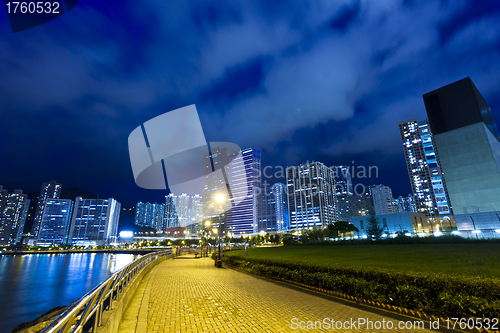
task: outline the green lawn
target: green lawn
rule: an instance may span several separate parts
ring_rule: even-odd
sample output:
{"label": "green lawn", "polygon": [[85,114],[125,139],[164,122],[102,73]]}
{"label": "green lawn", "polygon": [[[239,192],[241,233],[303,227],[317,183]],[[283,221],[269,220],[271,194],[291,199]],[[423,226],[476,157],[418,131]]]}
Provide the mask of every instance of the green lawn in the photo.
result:
{"label": "green lawn", "polygon": [[[368,267],[377,267],[395,270],[409,270],[425,272],[438,272],[471,276],[484,276],[500,278],[500,243],[479,243],[475,244],[415,244],[393,245],[378,244],[368,245],[308,246],[295,246],[264,248],[248,248],[249,257],[257,258],[280,259],[306,262],[329,265]],[[245,255],[243,250],[227,252],[228,255]]]}

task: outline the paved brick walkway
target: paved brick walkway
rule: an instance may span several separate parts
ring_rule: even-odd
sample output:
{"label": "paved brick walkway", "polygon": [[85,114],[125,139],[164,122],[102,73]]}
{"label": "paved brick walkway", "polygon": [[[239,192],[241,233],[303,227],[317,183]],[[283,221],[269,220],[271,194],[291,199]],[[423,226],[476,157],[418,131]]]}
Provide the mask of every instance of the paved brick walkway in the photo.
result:
{"label": "paved brick walkway", "polygon": [[[397,329],[399,321],[394,319],[349,306],[280,284],[229,269],[217,269],[210,258],[194,259],[181,259],[167,260],[157,266],[144,278],[120,328],[120,332],[154,333],[159,332],[330,332],[334,331],[347,332],[432,332],[424,329]],[[324,321],[331,323],[331,319],[344,322],[352,320],[358,324],[358,318],[363,318],[375,325],[389,326],[388,321],[392,322],[394,329],[368,329],[366,325],[339,329],[316,325],[316,329],[307,329],[308,321]],[[303,329],[298,329],[301,320]]]}

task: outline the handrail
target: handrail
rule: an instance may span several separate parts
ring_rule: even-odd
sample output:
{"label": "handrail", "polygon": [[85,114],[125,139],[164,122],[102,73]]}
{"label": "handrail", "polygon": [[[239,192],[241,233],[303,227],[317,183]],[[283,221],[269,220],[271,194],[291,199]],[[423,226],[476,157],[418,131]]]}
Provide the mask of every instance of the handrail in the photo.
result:
{"label": "handrail", "polygon": [[120,294],[124,288],[147,264],[156,259],[171,254],[173,250],[169,249],[167,250],[150,253],[139,258],[120,270],[116,272],[86,294],[77,302],[72,305],[58,317],[41,331],[41,333],[79,333],[89,331],[91,328],[94,333],[101,322],[103,309],[112,309],[112,299],[119,299]]}

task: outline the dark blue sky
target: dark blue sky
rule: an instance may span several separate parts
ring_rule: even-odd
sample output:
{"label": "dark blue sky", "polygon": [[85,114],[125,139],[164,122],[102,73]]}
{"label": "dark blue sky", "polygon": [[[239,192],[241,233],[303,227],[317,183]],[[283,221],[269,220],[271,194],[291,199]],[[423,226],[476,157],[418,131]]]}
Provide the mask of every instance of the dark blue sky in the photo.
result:
{"label": "dark blue sky", "polygon": [[96,194],[113,196],[122,202],[132,204],[140,200],[160,201],[165,192],[139,189],[134,183],[126,141],[131,131],[149,119],[179,107],[196,103],[207,141],[225,141],[261,150],[263,166],[287,166],[317,160],[329,165],[378,166],[378,178],[355,180],[365,184],[387,184],[397,197],[411,192],[397,125],[400,121],[426,118],[422,94],[469,75],[491,107],[496,120],[500,118],[500,6],[497,0],[485,1],[257,1],[124,1],[81,0],[74,9],[54,21],[13,35],[8,29],[5,12],[0,11],[0,184],[10,190],[39,191],[42,182],[56,179],[66,188],[77,187]]}

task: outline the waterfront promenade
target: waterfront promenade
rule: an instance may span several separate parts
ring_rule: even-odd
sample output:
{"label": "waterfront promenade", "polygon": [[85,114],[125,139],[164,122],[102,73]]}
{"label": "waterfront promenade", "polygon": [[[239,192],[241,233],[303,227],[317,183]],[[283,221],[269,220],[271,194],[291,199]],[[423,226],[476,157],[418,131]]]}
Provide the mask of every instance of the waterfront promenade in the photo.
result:
{"label": "waterfront promenade", "polygon": [[[165,261],[154,268],[144,277],[120,325],[119,333],[193,332],[329,332],[333,331],[348,332],[394,332],[400,320],[417,321],[412,318],[393,319],[389,313],[376,313],[367,308],[343,304],[330,297],[250,275],[227,268],[215,268],[211,259],[207,258],[196,259],[185,256]],[[322,321],[326,318],[344,322],[363,318],[376,324],[391,321],[395,329],[370,329],[358,325],[347,329],[324,328],[306,329],[308,321]],[[427,329],[429,323],[425,323],[425,329],[407,329],[395,331],[414,332],[436,332]],[[298,327],[302,322],[303,330]]]}

